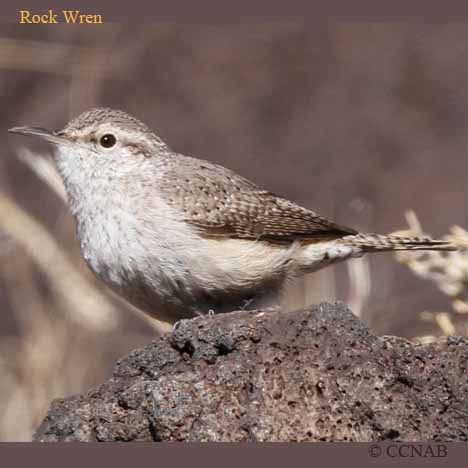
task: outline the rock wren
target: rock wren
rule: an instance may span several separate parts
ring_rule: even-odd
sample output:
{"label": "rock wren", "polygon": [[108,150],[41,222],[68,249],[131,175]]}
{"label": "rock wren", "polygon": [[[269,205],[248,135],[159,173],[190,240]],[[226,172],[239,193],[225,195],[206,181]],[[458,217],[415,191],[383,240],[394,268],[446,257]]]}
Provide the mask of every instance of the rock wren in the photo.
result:
{"label": "rock wren", "polygon": [[181,319],[207,313],[234,310],[250,299],[281,290],[287,280],[314,271],[331,264],[371,252],[399,250],[455,250],[451,244],[442,240],[363,234],[335,223],[282,197],[261,188],[230,170],[207,161],[175,153],[143,123],[122,111],[100,108],[85,112],[73,120],[60,132],[31,127],[14,127],[9,132],[38,137],[54,144],[54,159],[65,185],[71,210],[77,222],[77,231],[82,253],[91,270],[109,286],[137,307],[161,320],[173,323]]}

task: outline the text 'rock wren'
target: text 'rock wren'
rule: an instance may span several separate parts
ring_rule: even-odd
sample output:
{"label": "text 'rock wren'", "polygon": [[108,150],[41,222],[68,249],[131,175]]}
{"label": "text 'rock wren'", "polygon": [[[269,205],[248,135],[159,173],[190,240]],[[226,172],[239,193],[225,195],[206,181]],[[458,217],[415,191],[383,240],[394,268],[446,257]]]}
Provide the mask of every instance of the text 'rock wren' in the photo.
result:
{"label": "text 'rock wren'", "polygon": [[40,137],[54,145],[54,158],[65,185],[71,210],[77,221],[77,231],[83,256],[95,274],[132,304],[161,320],[173,323],[180,319],[206,313],[234,310],[250,299],[280,290],[288,278],[295,277],[317,270],[327,265],[371,252],[398,250],[455,250],[450,243],[440,240],[361,234],[352,229],[334,223],[316,213],[261,188],[230,170],[206,161],[175,153],[143,123],[122,111],[100,108],[85,112],[70,122],[63,130],[54,132],[32,127],[14,127],[9,132]]}

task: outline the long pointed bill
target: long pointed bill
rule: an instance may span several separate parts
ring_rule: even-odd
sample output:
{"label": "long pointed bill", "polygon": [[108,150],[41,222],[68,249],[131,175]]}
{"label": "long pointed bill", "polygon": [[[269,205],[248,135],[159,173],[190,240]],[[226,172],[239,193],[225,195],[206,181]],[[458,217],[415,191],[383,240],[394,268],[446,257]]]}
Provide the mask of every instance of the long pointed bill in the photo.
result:
{"label": "long pointed bill", "polygon": [[42,139],[53,144],[63,144],[70,143],[70,141],[54,132],[45,129],[33,127],[21,126],[23,127],[14,127],[8,130],[9,133],[13,133],[37,137]]}

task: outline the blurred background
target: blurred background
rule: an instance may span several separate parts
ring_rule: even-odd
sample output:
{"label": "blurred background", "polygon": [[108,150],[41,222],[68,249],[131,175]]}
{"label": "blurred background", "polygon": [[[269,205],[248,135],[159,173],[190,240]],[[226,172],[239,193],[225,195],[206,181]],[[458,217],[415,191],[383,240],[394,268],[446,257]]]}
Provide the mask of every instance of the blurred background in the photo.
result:
{"label": "blurred background", "polygon": [[[157,337],[160,328],[114,296],[96,281],[80,258],[73,220],[66,209],[63,190],[49,162],[50,148],[36,141],[6,134],[9,126],[30,125],[61,129],[70,118],[91,107],[106,106],[122,109],[143,120],[176,151],[197,156],[229,167],[274,192],[294,200],[339,222],[364,231],[385,233],[412,228],[434,236],[455,235],[466,242],[468,150],[468,25],[330,24],[321,27],[291,23],[273,23],[215,26],[156,23],[140,25],[36,26],[0,25],[0,94],[3,112],[0,117],[0,406],[0,440],[29,440],[53,398],[82,392],[109,377],[115,359]],[[386,253],[326,269],[295,284],[284,300],[292,307],[334,299],[346,301],[374,332],[427,341],[449,334],[468,335],[467,305],[464,298],[468,262],[463,254],[396,257]]]}

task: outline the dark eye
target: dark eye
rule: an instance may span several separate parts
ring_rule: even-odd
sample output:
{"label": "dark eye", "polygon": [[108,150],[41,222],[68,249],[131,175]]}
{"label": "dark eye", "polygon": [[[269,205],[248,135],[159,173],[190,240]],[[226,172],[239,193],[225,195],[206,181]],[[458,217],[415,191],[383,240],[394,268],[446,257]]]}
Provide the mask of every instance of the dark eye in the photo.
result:
{"label": "dark eye", "polygon": [[112,134],[105,134],[100,138],[100,142],[101,146],[105,148],[109,148],[113,147],[116,143],[116,139],[114,135]]}

